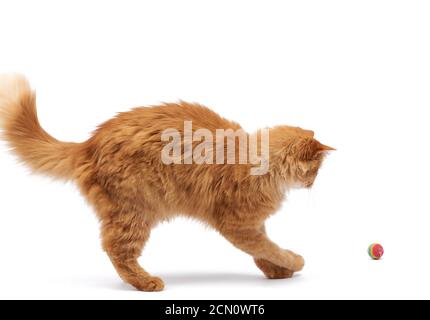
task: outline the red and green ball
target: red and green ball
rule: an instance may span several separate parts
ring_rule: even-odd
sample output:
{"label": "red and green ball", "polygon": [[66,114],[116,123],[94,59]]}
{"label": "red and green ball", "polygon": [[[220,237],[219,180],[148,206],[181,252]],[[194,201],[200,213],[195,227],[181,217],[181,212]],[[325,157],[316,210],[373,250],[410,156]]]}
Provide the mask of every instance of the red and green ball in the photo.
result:
{"label": "red and green ball", "polygon": [[375,244],[371,244],[368,249],[368,253],[371,258],[375,260],[379,260],[383,255],[384,254],[384,250],[382,246],[380,244],[374,243]]}

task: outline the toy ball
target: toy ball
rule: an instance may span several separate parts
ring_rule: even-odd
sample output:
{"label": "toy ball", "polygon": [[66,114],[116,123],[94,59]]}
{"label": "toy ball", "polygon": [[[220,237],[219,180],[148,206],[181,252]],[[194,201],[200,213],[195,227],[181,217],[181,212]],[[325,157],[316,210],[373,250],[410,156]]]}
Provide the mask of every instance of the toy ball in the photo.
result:
{"label": "toy ball", "polygon": [[383,248],[380,244],[374,243],[369,246],[368,251],[369,256],[374,260],[378,260],[382,257],[384,253],[384,249]]}

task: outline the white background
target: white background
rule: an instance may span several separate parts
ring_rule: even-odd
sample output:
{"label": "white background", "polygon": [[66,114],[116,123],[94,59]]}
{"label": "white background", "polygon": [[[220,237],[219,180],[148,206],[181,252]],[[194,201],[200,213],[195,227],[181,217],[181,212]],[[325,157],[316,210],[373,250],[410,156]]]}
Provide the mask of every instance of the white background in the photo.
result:
{"label": "white background", "polygon": [[[9,154],[3,142],[0,147],[0,298],[216,299],[381,298],[430,298],[429,208],[428,185],[429,178],[430,36],[430,3],[426,1],[249,1],[45,1],[0,0],[0,72],[17,71],[27,75],[38,92],[38,106],[41,123],[56,138],[69,141],[84,141],[98,124],[131,107],[181,99],[203,103],[226,117],[239,122],[248,130],[279,124],[296,125],[315,130],[319,140],[339,149],[328,157],[313,190],[292,192],[284,206],[268,223],[269,234],[278,243],[303,255],[307,263],[305,269],[291,280],[270,281],[265,279],[248,256],[234,248],[217,234],[192,221],[178,219],[155,229],[140,261],[146,269],[165,280],[166,290],[160,293],[141,293],[122,283],[100,246],[97,220],[74,186],[32,175]],[[382,261],[371,261],[366,254],[367,246],[373,242],[383,243],[386,253]]]}

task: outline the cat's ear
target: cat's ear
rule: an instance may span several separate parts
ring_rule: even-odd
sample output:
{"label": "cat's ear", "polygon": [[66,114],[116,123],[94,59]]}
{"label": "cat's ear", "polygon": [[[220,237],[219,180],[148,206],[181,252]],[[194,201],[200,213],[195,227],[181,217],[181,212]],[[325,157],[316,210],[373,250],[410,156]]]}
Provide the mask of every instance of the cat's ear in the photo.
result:
{"label": "cat's ear", "polygon": [[297,144],[295,150],[295,154],[298,159],[304,161],[308,161],[316,159],[321,153],[329,151],[333,151],[337,149],[335,149],[326,145],[325,145],[314,139],[308,138],[304,139],[301,139]]}
{"label": "cat's ear", "polygon": [[319,143],[318,152],[331,151],[336,151],[336,149],[332,147],[322,144],[318,142]]}

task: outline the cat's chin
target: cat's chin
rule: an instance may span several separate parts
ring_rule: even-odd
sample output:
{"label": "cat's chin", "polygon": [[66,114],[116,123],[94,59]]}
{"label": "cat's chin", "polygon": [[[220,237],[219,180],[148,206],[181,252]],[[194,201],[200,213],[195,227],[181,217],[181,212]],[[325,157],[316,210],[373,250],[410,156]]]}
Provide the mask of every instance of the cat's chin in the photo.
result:
{"label": "cat's chin", "polygon": [[315,182],[303,183],[305,182],[296,181],[292,181],[288,183],[286,187],[287,190],[306,189],[310,189],[313,187],[314,183]]}
{"label": "cat's chin", "polygon": [[312,182],[313,183],[309,183],[305,184],[303,188],[307,189],[311,189],[313,187],[314,183]]}
{"label": "cat's chin", "polygon": [[300,189],[307,188],[302,182],[292,181],[294,182],[289,182],[287,186],[288,191],[289,190]]}

